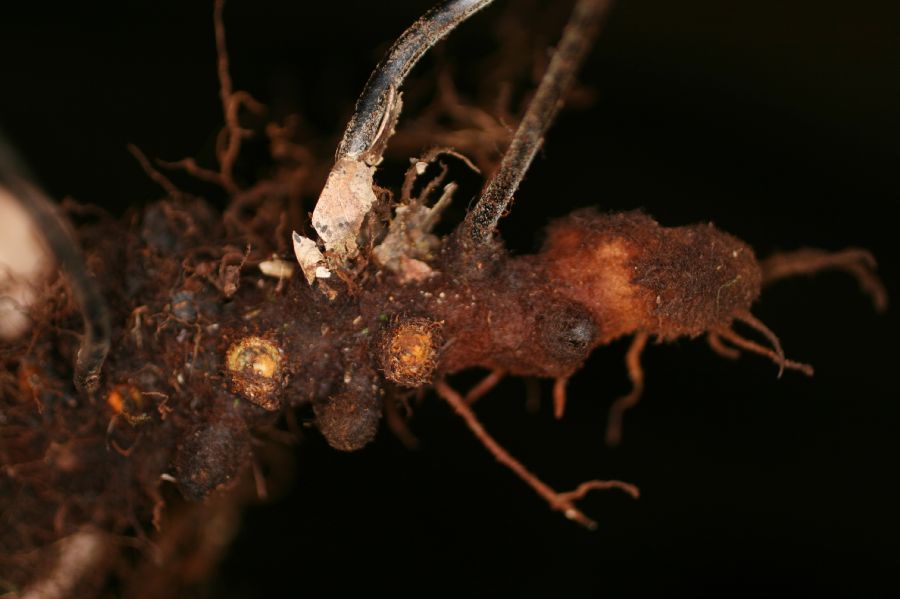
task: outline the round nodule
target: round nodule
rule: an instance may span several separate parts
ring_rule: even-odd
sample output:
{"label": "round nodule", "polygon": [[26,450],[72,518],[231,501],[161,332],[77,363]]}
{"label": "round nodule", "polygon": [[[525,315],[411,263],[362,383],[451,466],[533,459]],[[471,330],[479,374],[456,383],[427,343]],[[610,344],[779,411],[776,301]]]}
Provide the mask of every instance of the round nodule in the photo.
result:
{"label": "round nodule", "polygon": [[355,393],[351,391],[346,391],[314,405],[314,411],[317,426],[329,445],[336,450],[349,452],[361,449],[376,437],[382,413],[380,400],[374,395]]}

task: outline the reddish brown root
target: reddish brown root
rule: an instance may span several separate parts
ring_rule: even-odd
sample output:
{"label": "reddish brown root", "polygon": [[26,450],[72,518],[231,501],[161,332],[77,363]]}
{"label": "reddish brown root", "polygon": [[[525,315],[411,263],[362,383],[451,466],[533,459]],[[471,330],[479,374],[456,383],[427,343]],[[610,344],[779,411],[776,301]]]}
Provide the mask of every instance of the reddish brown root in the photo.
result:
{"label": "reddish brown root", "polygon": [[217,156],[220,166],[220,179],[222,187],[233,194],[239,191],[233,176],[233,169],[241,148],[242,141],[252,133],[240,127],[238,115],[242,106],[256,113],[263,112],[263,106],[246,92],[241,91],[235,92],[231,81],[223,18],[224,0],[216,0],[214,6],[214,25],[217,54],[217,69],[220,85],[220,95],[226,124],[217,141]]}
{"label": "reddish brown root", "polygon": [[489,434],[466,403],[463,397],[443,381],[436,381],[435,389],[440,397],[445,400],[464,421],[473,433],[500,463],[509,468],[549,504],[552,509],[562,512],[566,517],[592,530],[597,527],[596,522],[589,518],[575,506],[574,502],[582,498],[591,490],[616,488],[622,490],[634,497],[638,497],[638,490],[632,485],[619,481],[588,481],[578,486],[575,490],[561,493],[554,490],[538,478],[516,459]]}
{"label": "reddish brown root", "polygon": [[636,500],[640,497],[640,493],[639,489],[636,485],[622,481],[616,480],[609,480],[603,481],[595,480],[582,483],[574,490],[568,492],[560,493],[559,495],[572,501],[580,500],[586,496],[590,491],[599,490],[617,489],[626,493]]}
{"label": "reddish brown root", "polygon": [[174,161],[156,160],[157,164],[162,167],[171,170],[181,170],[202,181],[220,186],[224,186],[221,175],[218,172],[199,166],[194,158],[185,158],[180,160]]}
{"label": "reddish brown root", "polygon": [[[217,54],[217,72],[219,80],[219,91],[225,123],[216,140],[216,157],[219,163],[219,171],[200,166],[193,158],[186,158],[176,161],[156,161],[161,167],[174,170],[182,170],[199,180],[219,186],[234,196],[242,191],[235,182],[233,174],[234,167],[240,153],[243,140],[252,135],[252,131],[240,127],[239,115],[241,107],[258,114],[265,111],[265,107],[245,91],[234,91],[229,70],[229,60],[225,38],[225,30],[223,18],[224,0],[215,0],[213,17]],[[161,174],[154,175],[145,160],[138,157],[145,171],[171,194],[169,186],[163,184]]]}
{"label": "reddish brown root", "polygon": [[735,360],[740,357],[740,351],[724,344],[720,335],[714,331],[707,334],[707,340],[710,347],[714,352],[723,357],[728,359]]}
{"label": "reddish brown root", "polygon": [[817,249],[803,249],[792,252],[775,254],[762,261],[760,265],[763,275],[763,283],[767,285],[784,278],[800,275],[811,275],[821,271],[830,269],[843,270],[856,278],[863,291],[870,296],[877,311],[882,312],[886,309],[888,301],[886,289],[875,271],[877,264],[871,253],[860,248],[848,248],[837,252],[829,252]]}
{"label": "reddish brown root", "polygon": [[[770,343],[774,351],[767,354],[779,367],[778,378],[782,376],[787,363],[783,349],[777,336],[764,324],[747,311],[738,311],[735,315],[736,320],[744,323],[763,335]],[[739,339],[743,339],[735,333],[734,336]],[[727,338],[732,341],[732,336]]]}
{"label": "reddish brown root", "polygon": [[138,147],[133,144],[128,144],[127,149],[133,155],[149,178],[165,190],[170,197],[175,198],[179,198],[184,194],[166,177],[155,168],[152,165],[144,153]]}
{"label": "reddish brown root", "polygon": [[499,369],[495,369],[487,375],[468,392],[465,397],[466,404],[470,406],[493,389],[506,375],[506,371]]}
{"label": "reddish brown root", "polygon": [[566,387],[569,379],[566,377],[560,377],[555,380],[553,390],[553,395],[554,417],[558,420],[562,419],[564,415],[567,400]]}
{"label": "reddish brown root", "polygon": [[649,337],[646,332],[639,332],[635,336],[626,355],[626,365],[629,377],[632,384],[632,390],[626,395],[617,399],[609,409],[608,422],[606,434],[606,444],[611,447],[617,446],[621,441],[624,412],[634,406],[640,400],[644,387],[644,373],[640,361],[641,356]]}
{"label": "reddish brown root", "polygon": [[[731,329],[723,329],[716,331],[716,335],[728,341],[739,348],[761,355],[768,357],[780,367],[779,378],[784,369],[789,369],[799,371],[808,376],[813,376],[814,370],[811,365],[786,359],[781,349],[780,344],[776,345],[775,350],[760,345],[739,335]],[[765,329],[774,337],[774,335],[766,327]]]}
{"label": "reddish brown root", "polygon": [[384,415],[386,424],[390,430],[402,445],[410,450],[417,450],[420,444],[419,439],[412,433],[407,424],[407,420],[400,412],[398,404],[401,400],[389,393],[384,402]]}

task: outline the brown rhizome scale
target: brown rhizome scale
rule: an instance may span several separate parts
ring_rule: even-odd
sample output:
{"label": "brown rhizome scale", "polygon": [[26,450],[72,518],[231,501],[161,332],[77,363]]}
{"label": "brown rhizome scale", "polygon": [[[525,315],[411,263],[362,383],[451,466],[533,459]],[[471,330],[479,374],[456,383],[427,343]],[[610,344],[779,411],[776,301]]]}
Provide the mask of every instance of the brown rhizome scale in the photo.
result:
{"label": "brown rhizome scale", "polygon": [[[641,212],[610,214],[587,208],[552,222],[539,252],[517,256],[505,249],[495,230],[599,27],[607,3],[581,1],[565,33],[557,54],[512,138],[509,151],[466,218],[451,234],[439,236],[432,231],[447,203],[460,201],[444,166],[436,178],[397,194],[379,187],[373,179],[402,109],[399,85],[389,85],[363,144],[345,140],[331,174],[285,140],[277,126],[267,129],[272,152],[284,157],[275,181],[241,189],[232,171],[245,133],[237,117],[260,109],[247,95],[231,89],[224,50],[221,83],[226,126],[220,138],[219,170],[205,170],[188,160],[176,166],[220,185],[232,199],[221,218],[205,201],[188,196],[169,182],[162,169],[135,151],[149,173],[165,187],[169,197],[116,221],[107,217],[74,233],[109,311],[111,351],[84,368],[86,336],[77,336],[83,312],[62,278],[50,285],[45,304],[34,306],[32,337],[5,351],[10,377],[18,385],[4,424],[9,477],[35,496],[30,504],[12,505],[13,517],[28,518],[32,509],[44,544],[87,522],[103,533],[139,529],[141,542],[167,529],[165,488],[174,485],[186,500],[213,506],[228,492],[249,504],[243,484],[252,471],[257,497],[267,493],[253,448],[262,436],[278,434],[285,413],[303,411],[331,446],[341,451],[360,451],[377,436],[388,397],[431,388],[452,407],[493,455],[564,516],[591,528],[596,524],[575,505],[590,491],[613,488],[637,497],[637,487],[617,480],[591,480],[563,493],[552,488],[502,446],[476,416],[471,405],[506,375],[554,379],[554,413],[565,416],[566,384],[595,348],[624,337],[634,337],[625,362],[634,390],[613,404],[606,437],[610,445],[620,441],[623,413],[639,399],[645,380],[640,358],[648,344],[704,336],[717,351],[730,356],[741,350],[769,357],[779,368],[811,373],[810,366],[787,359],[776,336],[750,312],[766,282],[833,267],[851,272],[882,308],[886,300],[870,255],[861,249],[832,254],[807,250],[758,261],[749,245],[707,224],[667,228]],[[258,199],[274,191],[289,196],[294,175],[340,191],[338,206],[312,216],[303,235],[292,236],[283,213]],[[491,373],[467,394],[452,389],[446,377],[475,367]],[[413,160],[406,180],[415,181],[442,158],[423,149],[421,160]],[[26,425],[43,414],[62,423],[52,437]],[[63,515],[48,508],[61,503],[56,488],[78,478]],[[246,205],[259,209],[251,222],[242,216]],[[217,40],[223,45],[220,1]]]}

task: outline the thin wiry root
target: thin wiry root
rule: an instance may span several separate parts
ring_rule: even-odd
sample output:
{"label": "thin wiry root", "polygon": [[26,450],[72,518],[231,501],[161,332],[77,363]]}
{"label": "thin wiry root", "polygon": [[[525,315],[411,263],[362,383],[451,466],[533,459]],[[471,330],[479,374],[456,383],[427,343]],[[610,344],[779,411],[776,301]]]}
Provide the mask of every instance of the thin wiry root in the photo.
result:
{"label": "thin wiry root", "polygon": [[[747,311],[740,311],[735,314],[735,318],[739,321],[744,323],[763,335],[771,344],[774,351],[767,354],[779,366],[778,379],[782,376],[787,363],[783,349],[777,336],[766,326]],[[741,339],[735,332],[734,337]],[[729,340],[733,340],[731,336],[726,336]]]}
{"label": "thin wiry root", "polygon": [[444,399],[465,422],[472,432],[493,455],[497,460],[515,473],[539,495],[546,500],[552,509],[562,512],[567,518],[593,530],[597,527],[596,522],[589,518],[575,506],[574,502],[582,498],[591,490],[617,488],[636,498],[638,494],[637,488],[630,484],[615,480],[607,481],[594,480],[583,483],[572,491],[559,493],[540,480],[498,443],[486,430],[466,403],[463,397],[443,381],[437,381],[434,386],[439,396]]}
{"label": "thin wiry root", "polygon": [[813,376],[814,370],[811,365],[786,359],[777,337],[764,325],[748,313],[741,313],[736,318],[763,334],[772,343],[774,350],[760,345],[741,336],[731,329],[724,328],[715,332],[716,335],[742,349],[768,357],[779,366],[779,378],[785,369],[797,370],[808,376]]}
{"label": "thin wiry root", "polygon": [[863,291],[870,296],[877,311],[882,312],[886,309],[888,302],[887,292],[883,284],[875,272],[877,264],[871,253],[860,248],[849,248],[836,252],[828,252],[824,250],[807,248],[791,252],[775,254],[760,262],[763,276],[763,283],[767,285],[784,278],[800,275],[811,275],[823,270],[832,269],[843,270],[856,278]]}
{"label": "thin wiry root", "polygon": [[177,161],[156,160],[157,164],[164,168],[172,170],[182,170],[199,180],[219,186],[224,186],[221,175],[218,172],[199,166],[194,158],[185,158]]}
{"label": "thin wiry root", "polygon": [[621,443],[624,412],[637,404],[642,395],[644,387],[644,373],[640,362],[641,356],[649,337],[647,333],[641,332],[636,334],[626,355],[626,365],[629,377],[632,384],[632,390],[626,395],[617,399],[610,407],[605,441],[608,446],[613,447]]}
{"label": "thin wiry root", "polygon": [[169,196],[175,199],[183,196],[182,192],[164,175],[154,168],[144,153],[135,144],[128,144],[127,149],[133,155],[149,178],[165,190]]}
{"label": "thin wiry root", "polygon": [[[252,135],[252,131],[240,127],[239,115],[241,107],[258,114],[265,112],[265,106],[244,91],[234,91],[229,70],[229,60],[225,38],[225,30],[223,18],[224,0],[215,0],[213,16],[217,54],[217,70],[219,81],[219,91],[225,123],[216,140],[216,157],[219,164],[219,171],[200,166],[192,157],[174,161],[156,160],[162,168],[182,170],[199,180],[219,186],[234,196],[241,191],[234,179],[233,170],[239,156],[243,140]],[[163,183],[151,174],[153,179]],[[146,165],[145,170],[149,171]]]}
{"label": "thin wiry root", "polygon": [[572,501],[576,501],[585,497],[590,491],[599,490],[618,489],[626,493],[636,500],[640,497],[640,491],[636,485],[622,481],[616,480],[608,480],[604,481],[595,480],[582,483],[573,491],[563,492],[558,495]]}
{"label": "thin wiry root", "polygon": [[495,369],[486,376],[469,391],[467,393],[465,397],[466,404],[470,406],[490,391],[506,376],[506,371],[499,369]]}

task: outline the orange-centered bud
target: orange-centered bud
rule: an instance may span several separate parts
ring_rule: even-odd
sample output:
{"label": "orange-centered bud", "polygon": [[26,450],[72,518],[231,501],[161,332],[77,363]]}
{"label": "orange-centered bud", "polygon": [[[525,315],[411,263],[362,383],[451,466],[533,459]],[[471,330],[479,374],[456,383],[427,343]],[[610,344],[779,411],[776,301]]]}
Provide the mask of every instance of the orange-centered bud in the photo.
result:
{"label": "orange-centered bud", "polygon": [[381,365],[386,378],[398,384],[409,387],[417,387],[431,382],[432,375],[436,365],[440,333],[440,324],[426,318],[412,317],[399,319],[392,322],[383,336],[381,356]]}
{"label": "orange-centered bud", "polygon": [[282,350],[272,342],[259,337],[249,336],[241,339],[230,346],[226,355],[226,368],[228,372],[231,391],[258,406],[270,411],[277,410],[280,406],[280,393],[282,386]]}

